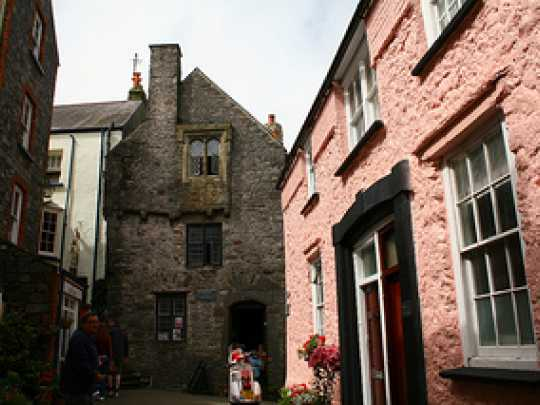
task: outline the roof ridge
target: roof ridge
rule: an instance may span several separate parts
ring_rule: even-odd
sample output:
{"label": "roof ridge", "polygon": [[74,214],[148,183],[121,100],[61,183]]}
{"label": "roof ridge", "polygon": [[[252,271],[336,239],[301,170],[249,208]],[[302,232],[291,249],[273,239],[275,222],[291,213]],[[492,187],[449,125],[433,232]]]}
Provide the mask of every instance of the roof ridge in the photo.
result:
{"label": "roof ridge", "polygon": [[262,129],[266,132],[270,134],[270,130],[255,117],[244,107],[224,90],[205,74],[199,67],[195,67],[186,77],[184,80],[186,79],[195,73],[199,73],[207,82],[224,95],[230,100],[236,104],[250,119],[252,121]]}

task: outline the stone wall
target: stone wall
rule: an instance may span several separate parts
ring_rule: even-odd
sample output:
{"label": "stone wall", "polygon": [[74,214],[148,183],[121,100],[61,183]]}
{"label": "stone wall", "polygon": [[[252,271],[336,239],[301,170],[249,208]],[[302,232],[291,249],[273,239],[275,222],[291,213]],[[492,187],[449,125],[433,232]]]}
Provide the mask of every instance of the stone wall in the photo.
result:
{"label": "stone wall", "polygon": [[[156,386],[186,386],[200,360],[207,362],[210,387],[213,392],[222,394],[226,384],[226,349],[230,341],[230,308],[234,303],[251,300],[266,305],[266,328],[268,351],[273,359],[268,371],[269,385],[276,389],[283,383],[285,309],[282,228],[279,191],[274,188],[284,159],[284,150],[281,144],[273,140],[266,129],[196,68],[180,83],[180,66],[170,67],[179,62],[177,45],[152,47],[151,76],[148,119],[109,154],[106,191],[106,214],[108,218],[109,256],[108,282],[110,311],[127,330],[130,338],[131,364],[142,372],[151,375]],[[189,197],[182,184],[182,150],[176,135],[176,124],[231,124],[231,193],[230,212],[216,210],[209,213],[201,206],[200,212],[181,212],[182,199]],[[220,222],[223,228],[223,265],[219,267],[186,268],[186,223],[199,223]],[[162,342],[155,339],[155,292],[187,292],[187,338],[181,342]]]}
{"label": "stone wall", "polygon": [[[323,259],[329,334],[334,337],[336,320],[334,282],[335,264],[332,243],[331,226],[339,221],[354,201],[356,193],[366,189],[388,173],[394,164],[406,158],[411,165],[413,229],[420,296],[429,403],[459,404],[468,403],[511,403],[518,395],[522,403],[536,403],[538,388],[504,384],[488,385],[466,381],[453,383],[440,377],[438,371],[464,365],[450,237],[453,231],[449,224],[442,170],[443,159],[462,145],[476,123],[492,117],[497,110],[502,114],[508,133],[510,148],[514,154],[517,174],[517,201],[525,245],[527,279],[531,294],[536,335],[540,337],[540,281],[536,264],[540,259],[540,191],[539,141],[540,113],[539,76],[532,73],[540,70],[539,26],[540,11],[534,2],[512,1],[482,1],[449,39],[422,77],[412,77],[411,70],[427,50],[420,1],[376,1],[367,17],[367,34],[377,73],[382,120],[385,126],[361,150],[349,172],[340,178],[333,175],[348,154],[347,137],[342,94],[334,87],[312,131],[313,145],[313,156],[319,155],[315,165],[320,201],[307,216],[300,213],[308,199],[303,156],[299,156],[283,188],[282,201],[284,216],[287,286],[291,308],[287,331],[288,353],[287,376],[290,383],[304,382],[309,375],[305,363],[293,356],[307,329],[312,328],[311,292],[307,277],[309,253],[304,252],[314,242]],[[390,6],[395,7],[391,13],[382,13]]]}
{"label": "stone wall", "polygon": [[[19,1],[7,0],[4,31],[0,41],[0,123],[0,200],[0,238],[7,238],[10,221],[9,214],[13,184],[15,180],[27,193],[27,198],[23,212],[23,227],[21,247],[30,252],[36,252],[39,238],[42,197],[42,187],[44,180],[53,99],[58,63],[57,48],[50,0],[42,1]],[[20,146],[22,130],[20,119],[23,100],[26,91],[35,103],[35,116],[28,154]],[[44,40],[41,64],[36,62],[31,51],[30,43],[34,14],[39,8],[44,18]]]}

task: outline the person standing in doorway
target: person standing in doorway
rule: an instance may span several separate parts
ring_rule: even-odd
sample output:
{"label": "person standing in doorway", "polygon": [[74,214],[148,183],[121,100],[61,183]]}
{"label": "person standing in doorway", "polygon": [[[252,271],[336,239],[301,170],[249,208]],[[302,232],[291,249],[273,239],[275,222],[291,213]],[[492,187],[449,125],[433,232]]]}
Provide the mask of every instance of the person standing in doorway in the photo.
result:
{"label": "person standing in doorway", "polygon": [[94,340],[99,326],[99,321],[97,315],[91,312],[87,312],[81,318],[79,323],[80,328],[75,331],[70,340],[62,375],[62,389],[65,399],[65,405],[89,405],[93,404],[92,392],[94,391],[95,383],[103,380],[104,376],[98,372],[98,357],[96,345]]}
{"label": "person standing in doorway", "polygon": [[109,396],[119,398],[119,391],[121,383],[121,377],[124,363],[126,362],[128,355],[128,345],[126,332],[122,330],[114,319],[110,319],[109,322],[110,333],[112,344],[112,354],[113,362],[112,373],[109,385],[113,391],[109,392]]}

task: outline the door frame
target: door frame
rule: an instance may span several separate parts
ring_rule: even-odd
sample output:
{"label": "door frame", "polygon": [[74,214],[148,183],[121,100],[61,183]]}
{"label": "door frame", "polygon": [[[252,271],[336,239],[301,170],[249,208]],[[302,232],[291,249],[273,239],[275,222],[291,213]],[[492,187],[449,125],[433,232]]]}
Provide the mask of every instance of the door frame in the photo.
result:
{"label": "door frame", "polygon": [[341,392],[343,404],[363,404],[363,393],[367,388],[361,378],[361,364],[363,360],[360,351],[353,256],[354,247],[367,233],[386,218],[393,217],[398,258],[400,267],[399,278],[401,292],[404,344],[407,349],[405,353],[405,361],[408,388],[407,397],[409,404],[420,405],[427,404],[426,376],[419,297],[412,228],[410,196],[412,190],[409,179],[409,161],[403,160],[393,167],[390,174],[380,179],[367,189],[358,193],[355,201],[340,220],[333,228],[333,242],[335,250],[340,344],[342,355]]}

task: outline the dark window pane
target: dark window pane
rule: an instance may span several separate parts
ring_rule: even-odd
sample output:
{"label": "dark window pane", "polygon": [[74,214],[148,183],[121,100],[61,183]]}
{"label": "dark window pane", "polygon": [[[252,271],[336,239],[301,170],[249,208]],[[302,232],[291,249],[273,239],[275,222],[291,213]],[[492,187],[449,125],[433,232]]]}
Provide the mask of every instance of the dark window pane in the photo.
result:
{"label": "dark window pane", "polygon": [[482,238],[483,240],[491,236],[495,235],[496,232],[494,215],[493,210],[491,199],[491,194],[488,192],[478,198],[477,203],[479,215],[480,227]]}
{"label": "dark window pane", "polygon": [[371,243],[360,250],[360,256],[362,264],[363,272],[363,276],[367,278],[368,277],[373,275],[377,273],[376,256],[375,247],[374,242],[369,242]]}
{"label": "dark window pane", "polygon": [[[361,105],[363,97],[362,92],[361,82],[360,75],[358,72],[354,80],[355,94],[355,107],[359,107]],[[355,108],[356,111],[359,108]]]}
{"label": "dark window pane", "polygon": [[202,225],[195,225],[191,224],[187,226],[187,265],[191,267],[198,266],[202,266],[204,263],[204,229]]}
{"label": "dark window pane", "polygon": [[200,141],[196,140],[191,142],[190,149],[190,174],[194,176],[198,176],[203,174],[204,150],[204,144]]}
{"label": "dark window pane", "polygon": [[495,189],[496,197],[500,220],[501,230],[504,231],[517,227],[517,221],[514,202],[514,198],[510,181],[508,181],[503,184]]}
{"label": "dark window pane", "polygon": [[473,186],[475,191],[479,190],[488,184],[488,178],[485,158],[483,148],[484,147],[480,146],[471,152],[469,156],[470,162],[473,181]]}
{"label": "dark window pane", "polygon": [[512,345],[517,344],[517,334],[511,295],[509,294],[495,296],[495,302],[498,336],[500,345]]}
{"label": "dark window pane", "polygon": [[468,259],[471,271],[473,276],[475,288],[476,295],[480,295],[488,293],[490,291],[486,265],[484,253],[482,251],[476,252]]}
{"label": "dark window pane", "polygon": [[222,232],[220,224],[212,224],[206,226],[206,233],[207,259],[207,263],[213,265],[221,265],[222,259]]}
{"label": "dark window pane", "polygon": [[169,297],[160,297],[158,300],[158,314],[161,315],[170,315],[171,313],[171,302]]}
{"label": "dark window pane", "polygon": [[510,256],[510,260],[512,271],[514,287],[517,287],[526,285],[526,279],[524,266],[520,240],[517,233],[506,239],[507,247]]}
{"label": "dark window pane", "polygon": [[528,293],[527,291],[518,291],[515,296],[518,314],[518,319],[520,330],[520,338],[521,344],[534,344],[534,337],[532,321],[531,310]]}
{"label": "dark window pane", "polygon": [[218,140],[214,139],[210,139],[207,144],[207,165],[208,163],[207,172],[208,175],[219,175],[219,148],[220,144]]}
{"label": "dark window pane", "polygon": [[494,290],[497,291],[508,289],[510,286],[508,273],[506,259],[504,243],[503,241],[497,241],[497,242],[490,244],[487,248],[489,256],[492,277]]}
{"label": "dark window pane", "polygon": [[382,235],[383,249],[383,257],[384,261],[383,265],[385,269],[387,269],[395,266],[398,264],[397,249],[396,250],[395,232],[393,228],[391,230]]}
{"label": "dark window pane", "polygon": [[464,246],[467,246],[475,242],[476,242],[476,229],[474,220],[473,205],[471,201],[464,203],[459,206],[459,212],[461,225],[462,235],[462,241]]}
{"label": "dark window pane", "polygon": [[454,165],[454,174],[455,182],[457,190],[458,200],[462,199],[470,194],[470,186],[467,168],[465,158],[455,162]]}
{"label": "dark window pane", "polygon": [[509,172],[508,167],[505,148],[503,135],[499,133],[498,135],[490,139],[487,143],[489,157],[491,169],[491,173],[492,181],[497,179]]}
{"label": "dark window pane", "polygon": [[476,301],[478,323],[479,325],[479,331],[480,345],[485,346],[494,346],[496,343],[495,333],[491,303],[491,299],[488,297]]}

